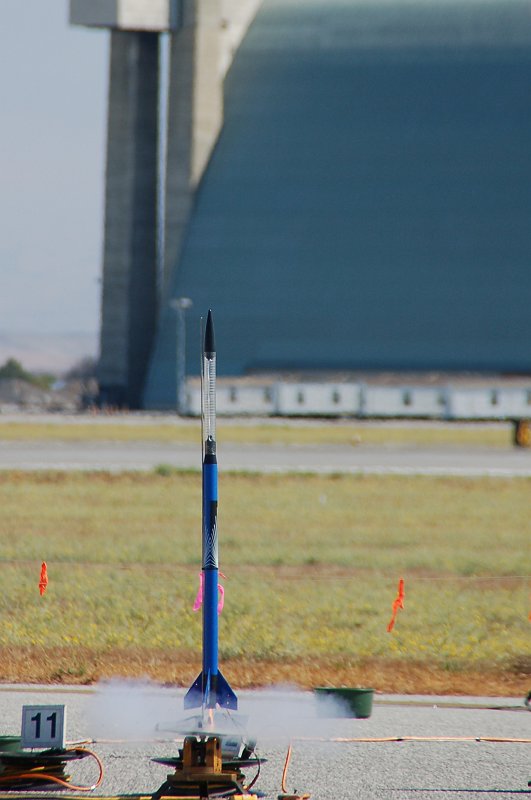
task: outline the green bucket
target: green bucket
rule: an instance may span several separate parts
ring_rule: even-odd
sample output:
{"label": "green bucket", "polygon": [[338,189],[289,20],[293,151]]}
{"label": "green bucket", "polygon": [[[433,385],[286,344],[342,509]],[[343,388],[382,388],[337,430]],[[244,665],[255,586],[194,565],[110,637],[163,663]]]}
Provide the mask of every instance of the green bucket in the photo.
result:
{"label": "green bucket", "polygon": [[326,687],[318,687],[313,690],[317,700],[317,708],[319,716],[333,718],[339,717],[362,718],[371,717],[374,689],[368,688]]}

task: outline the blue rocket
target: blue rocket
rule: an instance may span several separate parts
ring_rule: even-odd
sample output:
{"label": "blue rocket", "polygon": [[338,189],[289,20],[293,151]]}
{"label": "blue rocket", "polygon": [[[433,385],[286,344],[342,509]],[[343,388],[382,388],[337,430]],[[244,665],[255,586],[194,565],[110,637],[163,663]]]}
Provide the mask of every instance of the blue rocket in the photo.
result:
{"label": "blue rocket", "polygon": [[202,474],[202,520],[203,626],[202,646],[203,650],[202,670],[184,697],[184,709],[200,707],[208,709],[222,708],[237,709],[237,697],[220,671],[218,664],[218,541],[217,518],[218,494],[218,471],[216,451],[216,354],[214,328],[211,309],[209,310],[205,330],[202,365],[202,433],[203,451]]}

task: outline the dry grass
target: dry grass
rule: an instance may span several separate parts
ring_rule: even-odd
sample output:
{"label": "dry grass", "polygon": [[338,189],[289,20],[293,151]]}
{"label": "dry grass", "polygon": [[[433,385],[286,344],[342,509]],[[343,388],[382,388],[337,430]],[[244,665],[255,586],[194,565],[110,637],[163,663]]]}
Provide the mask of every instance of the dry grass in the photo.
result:
{"label": "dry grass", "polygon": [[[220,620],[220,653],[224,671],[236,687],[291,681],[306,686],[328,683],[372,685],[380,691],[518,694],[529,689],[529,579],[526,575],[530,532],[528,480],[377,476],[256,476],[225,474],[221,477],[220,554],[226,578],[226,605]],[[197,588],[200,553],[200,480],[196,474],[173,472],[169,474],[128,474],[0,473],[0,661],[2,681],[87,683],[109,675],[147,675],[159,681],[187,685],[199,670],[201,621],[191,608]],[[405,578],[406,604],[391,635],[386,632],[398,579]],[[40,561],[47,560],[51,582],[43,599],[38,592]]]}
{"label": "dry grass", "polygon": [[[396,425],[381,423],[353,423],[343,420],[323,422],[315,421],[282,422],[274,421],[258,424],[238,423],[220,417],[218,424],[221,439],[225,442],[259,444],[345,444],[355,446],[362,444],[378,445],[383,444],[426,446],[436,445],[453,446],[479,446],[512,447],[511,425],[472,425],[415,423]],[[125,416],[119,419],[109,418],[97,418],[87,421],[82,417],[67,424],[58,419],[54,422],[29,421],[21,422],[0,422],[0,440],[114,441],[158,441],[180,443],[199,443],[198,421],[176,419],[160,423],[153,420],[136,419]]]}
{"label": "dry grass", "polygon": [[[486,665],[479,669],[451,672],[426,662],[394,662],[390,660],[372,659],[340,663],[325,659],[303,658],[280,661],[241,658],[224,660],[222,670],[234,688],[245,689],[277,685],[295,685],[308,689],[322,685],[372,687],[384,693],[524,697],[530,689],[530,674],[528,666],[522,672],[515,668],[490,668]],[[23,646],[16,648],[0,647],[0,659],[3,681],[18,683],[91,684],[110,677],[147,678],[162,684],[188,687],[197,676],[201,663],[196,654],[185,655],[164,649],[159,651],[134,648],[99,650],[81,647],[40,649],[36,652],[34,647]]]}

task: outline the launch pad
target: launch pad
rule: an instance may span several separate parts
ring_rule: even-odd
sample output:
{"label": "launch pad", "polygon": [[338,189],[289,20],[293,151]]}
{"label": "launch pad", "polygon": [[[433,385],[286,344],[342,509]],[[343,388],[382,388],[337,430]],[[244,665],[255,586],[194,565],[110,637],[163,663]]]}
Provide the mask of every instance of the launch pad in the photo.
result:
{"label": "launch pad", "polygon": [[248,788],[243,785],[245,778],[242,770],[246,767],[257,766],[259,771],[261,760],[257,758],[251,750],[245,749],[240,756],[225,761],[222,752],[222,738],[217,736],[207,736],[203,737],[187,736],[177,758],[152,760],[175,768],[175,772],[167,777],[166,782],[152,795],[152,800],[159,800],[163,797],[182,797],[199,796],[202,800],[218,797],[243,797],[251,799],[262,795],[248,793]]}

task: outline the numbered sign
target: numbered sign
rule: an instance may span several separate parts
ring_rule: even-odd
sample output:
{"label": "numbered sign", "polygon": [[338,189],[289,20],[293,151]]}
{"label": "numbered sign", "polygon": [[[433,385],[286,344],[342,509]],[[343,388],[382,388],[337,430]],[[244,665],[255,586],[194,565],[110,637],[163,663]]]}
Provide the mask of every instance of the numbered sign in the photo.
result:
{"label": "numbered sign", "polygon": [[62,705],[28,705],[22,707],[22,748],[55,748],[64,749],[65,739],[66,707]]}

